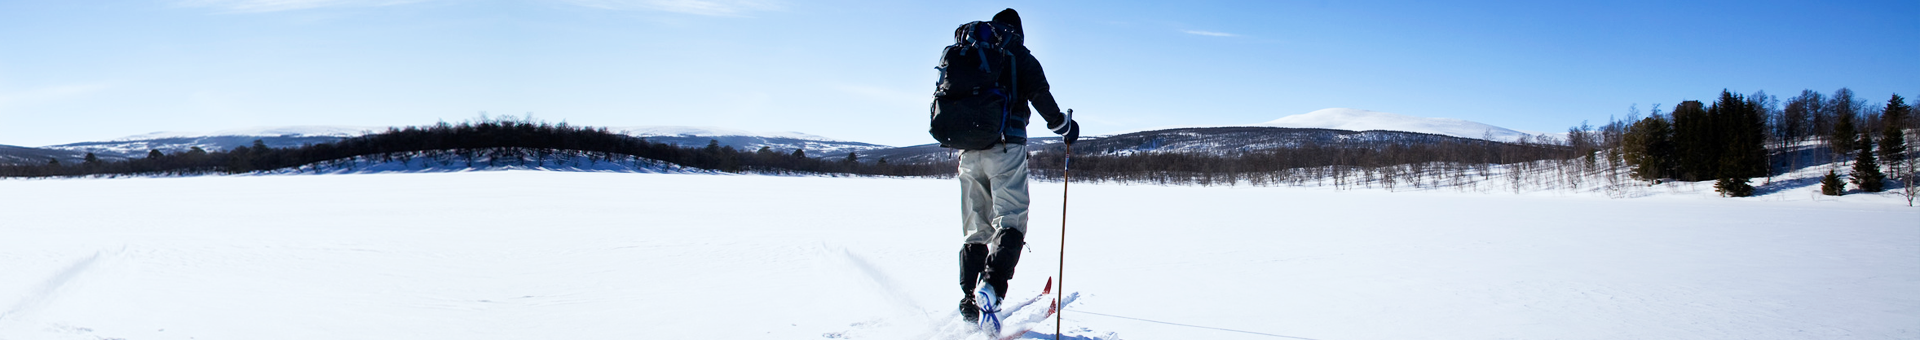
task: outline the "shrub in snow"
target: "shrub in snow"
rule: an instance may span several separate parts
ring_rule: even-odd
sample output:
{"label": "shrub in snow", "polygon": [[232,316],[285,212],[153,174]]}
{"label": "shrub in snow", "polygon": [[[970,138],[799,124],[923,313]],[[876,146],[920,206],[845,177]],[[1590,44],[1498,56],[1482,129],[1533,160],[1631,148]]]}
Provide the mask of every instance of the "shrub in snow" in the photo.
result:
{"label": "shrub in snow", "polygon": [[1824,176],[1821,182],[1821,191],[1823,195],[1838,196],[1843,195],[1844,189],[1844,183],[1834,171],[1830,170],[1828,174]]}
{"label": "shrub in snow", "polygon": [[1722,196],[1733,197],[1748,197],[1754,194],[1755,188],[1749,184],[1750,179],[1746,178],[1741,178],[1723,177],[1717,181],[1714,187]]}

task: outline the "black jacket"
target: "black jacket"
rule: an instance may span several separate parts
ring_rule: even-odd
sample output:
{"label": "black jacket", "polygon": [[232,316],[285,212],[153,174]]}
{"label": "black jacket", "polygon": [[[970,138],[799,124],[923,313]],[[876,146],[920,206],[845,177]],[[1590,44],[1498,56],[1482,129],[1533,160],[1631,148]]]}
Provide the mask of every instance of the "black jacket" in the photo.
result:
{"label": "black jacket", "polygon": [[1063,113],[1052,95],[1041,64],[1024,45],[1023,33],[1017,23],[1010,24],[995,21],[996,25],[1010,26],[1022,35],[1016,35],[1009,49],[1015,56],[1015,66],[1012,71],[1002,75],[1002,81],[1015,83],[1017,95],[1013,99],[1011,113],[1005,133],[1008,144],[1025,144],[1027,138],[1026,127],[1031,119],[1032,111],[1028,108],[1029,103],[1039,111],[1040,115],[1047,123],[1046,127],[1064,136],[1071,118]]}

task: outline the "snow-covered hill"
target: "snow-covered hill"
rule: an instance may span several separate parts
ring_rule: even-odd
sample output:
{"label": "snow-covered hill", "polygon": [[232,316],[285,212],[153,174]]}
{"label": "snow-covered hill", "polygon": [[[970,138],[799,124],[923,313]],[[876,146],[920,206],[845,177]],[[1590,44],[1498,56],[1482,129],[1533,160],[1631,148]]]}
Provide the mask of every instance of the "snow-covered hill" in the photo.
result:
{"label": "snow-covered hill", "polygon": [[[0,165],[15,164],[47,164],[49,159],[56,159],[66,164],[77,164],[84,160],[84,153],[67,150],[25,147],[8,145],[0,145]],[[124,159],[122,157],[107,155],[97,155],[100,159],[110,161]]]}
{"label": "snow-covered hill", "polygon": [[[67,158],[78,159],[78,155],[90,152],[109,159],[145,157],[151,149],[170,154],[184,152],[196,147],[209,151],[227,150],[240,146],[251,146],[254,140],[260,140],[270,147],[283,148],[336,141],[340,139],[384,131],[387,127],[357,126],[285,126],[281,127],[261,127],[204,132],[163,131],[129,136],[106,141],[90,141],[11,150],[0,150],[0,161],[45,163],[45,154],[59,154],[63,161]],[[893,148],[889,146],[841,140],[798,132],[758,132],[712,127],[663,126],[608,127],[609,131],[645,138],[651,141],[690,146],[703,146],[712,141],[744,151],[752,151],[766,146],[785,153],[801,148],[813,157],[840,157],[847,153]]]}
{"label": "snow-covered hill", "polygon": [[260,140],[268,146],[278,148],[296,147],[308,144],[326,143],[349,137],[382,131],[385,127],[355,126],[285,126],[281,127],[260,127],[204,132],[163,131],[129,136],[107,141],[94,141],[45,146],[40,148],[84,153],[90,152],[103,156],[127,158],[143,158],[151,150],[158,150],[167,154],[185,152],[195,147],[208,151],[221,151],[240,146],[251,146],[254,140]]}
{"label": "snow-covered hill", "polygon": [[352,137],[377,132],[384,131],[387,127],[363,126],[345,126],[316,125],[312,126],[267,126],[204,132],[161,131],[118,138],[113,141],[128,141],[215,136],[244,136],[267,137],[300,136],[315,137],[327,136],[334,137]]}
{"label": "snow-covered hill", "polygon": [[743,151],[753,151],[763,147],[768,147],[776,151],[787,153],[797,150],[804,150],[809,157],[839,157],[848,153],[894,148],[890,146],[842,140],[798,132],[759,132],[713,127],[673,126],[632,126],[630,127],[609,127],[609,131],[645,138],[650,141],[690,146],[703,146],[712,141],[718,141],[721,146],[730,146]]}
{"label": "snow-covered hill", "polygon": [[1288,116],[1254,126],[1331,129],[1357,131],[1380,130],[1417,132],[1479,139],[1491,136],[1491,140],[1512,141],[1531,134],[1487,124],[1459,119],[1418,117],[1384,112],[1345,108],[1328,108],[1301,114]]}

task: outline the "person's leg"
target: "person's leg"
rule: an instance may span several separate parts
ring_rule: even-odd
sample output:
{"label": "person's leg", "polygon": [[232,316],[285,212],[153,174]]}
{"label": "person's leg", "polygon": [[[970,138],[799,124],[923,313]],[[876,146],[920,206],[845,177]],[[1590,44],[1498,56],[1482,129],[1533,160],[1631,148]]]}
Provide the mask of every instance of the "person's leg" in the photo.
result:
{"label": "person's leg", "polygon": [[985,150],[988,154],[982,165],[989,174],[993,211],[992,225],[995,231],[992,236],[991,249],[987,262],[987,267],[981,279],[993,287],[997,297],[1005,297],[1008,281],[1013,277],[1024,243],[1029,201],[1027,182],[1027,149],[1025,145],[1007,145],[1004,150],[997,148]]}
{"label": "person's leg", "polygon": [[964,240],[959,254],[960,260],[960,287],[964,295],[958,307],[963,316],[970,321],[976,320],[979,312],[978,307],[973,299],[973,292],[987,264],[989,253],[988,245],[994,233],[994,229],[990,224],[993,217],[993,199],[990,193],[991,177],[981,168],[982,156],[976,153],[985,151],[965,151],[960,153],[960,159],[957,177],[961,183],[962,221]]}

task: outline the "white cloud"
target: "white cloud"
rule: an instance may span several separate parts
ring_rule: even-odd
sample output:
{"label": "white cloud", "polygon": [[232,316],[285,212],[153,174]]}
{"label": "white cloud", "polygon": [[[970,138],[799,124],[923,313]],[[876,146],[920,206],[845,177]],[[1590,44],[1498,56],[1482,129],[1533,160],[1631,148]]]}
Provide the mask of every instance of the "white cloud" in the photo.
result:
{"label": "white cloud", "polygon": [[220,9],[232,12],[250,13],[284,11],[328,7],[372,7],[398,5],[428,1],[431,0],[182,0],[175,4],[186,7],[200,7]]}
{"label": "white cloud", "polygon": [[1234,37],[1239,35],[1229,33],[1208,31],[1196,30],[1182,30],[1183,34],[1184,33],[1207,36],[1224,37]]}
{"label": "white cloud", "polygon": [[648,10],[681,13],[711,16],[739,16],[748,12],[781,10],[783,6],[774,0],[556,0],[579,6],[594,8],[616,10]]}

